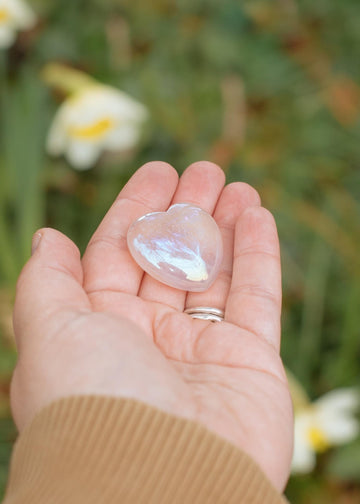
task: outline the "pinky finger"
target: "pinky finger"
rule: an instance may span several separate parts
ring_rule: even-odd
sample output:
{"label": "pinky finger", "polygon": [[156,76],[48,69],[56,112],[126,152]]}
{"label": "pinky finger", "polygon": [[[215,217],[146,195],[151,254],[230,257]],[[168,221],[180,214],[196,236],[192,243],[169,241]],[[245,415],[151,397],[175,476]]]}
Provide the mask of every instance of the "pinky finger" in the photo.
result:
{"label": "pinky finger", "polygon": [[250,207],[243,212],[237,222],[235,232],[233,276],[226,307],[226,320],[233,323],[270,343],[278,351],[280,347],[281,286],[281,272],[279,243],[275,221],[271,213],[263,207]]}

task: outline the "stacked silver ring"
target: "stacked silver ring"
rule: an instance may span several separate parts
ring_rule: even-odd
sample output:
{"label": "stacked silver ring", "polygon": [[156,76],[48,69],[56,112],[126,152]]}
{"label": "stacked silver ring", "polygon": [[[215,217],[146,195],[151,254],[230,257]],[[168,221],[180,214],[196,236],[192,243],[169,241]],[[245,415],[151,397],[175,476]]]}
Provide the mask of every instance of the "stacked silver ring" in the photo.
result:
{"label": "stacked silver ring", "polygon": [[224,321],[224,311],[222,310],[211,307],[205,307],[201,306],[199,307],[189,308],[183,311],[189,315],[193,318],[211,321],[212,322],[219,322]]}

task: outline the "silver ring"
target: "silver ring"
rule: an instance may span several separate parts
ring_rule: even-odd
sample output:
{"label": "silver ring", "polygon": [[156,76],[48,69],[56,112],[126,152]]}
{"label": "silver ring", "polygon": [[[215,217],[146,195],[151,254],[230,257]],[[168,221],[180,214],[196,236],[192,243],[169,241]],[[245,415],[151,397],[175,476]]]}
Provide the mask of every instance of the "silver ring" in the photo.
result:
{"label": "silver ring", "polygon": [[189,315],[193,318],[211,321],[212,322],[219,322],[224,321],[224,311],[216,308],[210,307],[205,307],[201,306],[201,307],[188,308],[183,312]]}

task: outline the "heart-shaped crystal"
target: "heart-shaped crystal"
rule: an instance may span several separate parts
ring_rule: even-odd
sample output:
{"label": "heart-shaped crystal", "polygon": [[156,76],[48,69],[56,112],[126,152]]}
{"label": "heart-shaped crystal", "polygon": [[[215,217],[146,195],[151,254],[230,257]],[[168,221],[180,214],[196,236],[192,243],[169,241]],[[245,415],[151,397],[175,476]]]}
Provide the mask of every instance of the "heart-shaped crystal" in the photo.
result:
{"label": "heart-shaped crystal", "polygon": [[147,214],[141,217],[130,226],[127,237],[128,247],[135,261],[150,275],[165,284],[183,290],[196,292],[205,291],[213,282],[217,275],[222,261],[223,249],[220,231],[214,219],[207,213],[199,207],[183,203],[171,206],[167,212],[156,212]]}

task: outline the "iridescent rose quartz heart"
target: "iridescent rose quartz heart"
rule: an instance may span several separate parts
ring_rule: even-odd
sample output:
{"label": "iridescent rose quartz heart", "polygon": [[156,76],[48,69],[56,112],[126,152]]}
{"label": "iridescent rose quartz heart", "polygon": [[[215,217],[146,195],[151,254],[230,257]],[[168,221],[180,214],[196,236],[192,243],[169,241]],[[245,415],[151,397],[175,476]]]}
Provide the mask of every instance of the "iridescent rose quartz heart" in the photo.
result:
{"label": "iridescent rose quartz heart", "polygon": [[132,224],[128,231],[127,240],[129,249],[135,261],[150,275],[161,282],[175,288],[188,291],[198,292],[207,290],[216,278],[222,261],[223,249],[220,231],[214,219],[207,213],[199,207],[184,203],[171,206],[167,212],[157,212],[146,214]]}

